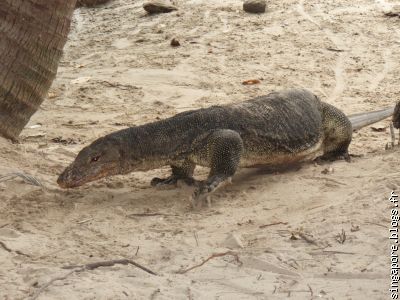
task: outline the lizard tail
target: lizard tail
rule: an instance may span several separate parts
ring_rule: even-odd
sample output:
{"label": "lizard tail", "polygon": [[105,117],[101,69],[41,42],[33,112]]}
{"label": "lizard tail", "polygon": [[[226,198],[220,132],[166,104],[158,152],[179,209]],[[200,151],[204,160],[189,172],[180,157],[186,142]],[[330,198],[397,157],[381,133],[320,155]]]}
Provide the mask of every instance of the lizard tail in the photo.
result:
{"label": "lizard tail", "polygon": [[400,102],[394,107],[386,108],[381,110],[363,113],[359,113],[347,116],[352,124],[353,131],[359,130],[359,129],[387,118],[393,115],[393,123],[396,128],[400,128]]}

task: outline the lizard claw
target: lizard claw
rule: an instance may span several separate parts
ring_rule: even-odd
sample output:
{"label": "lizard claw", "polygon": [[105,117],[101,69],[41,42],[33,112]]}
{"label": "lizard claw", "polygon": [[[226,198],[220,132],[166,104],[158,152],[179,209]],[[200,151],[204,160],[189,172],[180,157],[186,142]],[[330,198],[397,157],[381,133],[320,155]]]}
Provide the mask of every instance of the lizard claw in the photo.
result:
{"label": "lizard claw", "polygon": [[199,210],[207,204],[207,208],[211,208],[211,197],[207,193],[195,196],[196,192],[195,190],[195,193],[189,198],[191,205],[194,210]]}
{"label": "lizard claw", "polygon": [[164,178],[164,179],[156,177],[152,179],[150,183],[151,185],[156,187],[170,185],[176,185],[178,180],[178,178],[174,176],[169,176],[171,177]]}

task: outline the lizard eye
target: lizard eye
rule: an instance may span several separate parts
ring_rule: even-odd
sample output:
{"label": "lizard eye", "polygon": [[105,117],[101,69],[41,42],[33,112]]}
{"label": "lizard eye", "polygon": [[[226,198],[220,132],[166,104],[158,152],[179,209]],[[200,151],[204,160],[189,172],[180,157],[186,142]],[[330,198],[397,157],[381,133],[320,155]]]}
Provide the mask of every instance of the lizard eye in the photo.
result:
{"label": "lizard eye", "polygon": [[91,159],[91,162],[97,162],[99,160],[100,156],[100,155],[96,156]]}

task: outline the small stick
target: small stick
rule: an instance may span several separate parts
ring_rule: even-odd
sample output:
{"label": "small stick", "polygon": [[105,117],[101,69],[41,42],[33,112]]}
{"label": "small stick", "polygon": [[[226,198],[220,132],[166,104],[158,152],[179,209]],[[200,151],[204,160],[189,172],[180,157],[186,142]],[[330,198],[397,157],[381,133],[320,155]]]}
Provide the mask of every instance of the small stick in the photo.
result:
{"label": "small stick", "polygon": [[286,225],[289,223],[287,222],[277,221],[279,222],[276,222],[272,223],[259,226],[260,230],[261,228],[265,228],[267,227],[281,224]]}
{"label": "small stick", "polygon": [[391,140],[391,144],[393,148],[395,144],[395,133],[393,123],[390,123],[390,128]]}
{"label": "small stick", "polygon": [[92,220],[93,220],[93,218],[89,218],[84,220],[78,221],[77,220],[77,224],[83,224],[88,222]]}
{"label": "small stick", "polygon": [[43,186],[37,179],[32,176],[19,172],[13,172],[4,175],[0,175],[0,182],[10,180],[16,178],[14,177],[19,177],[23,179],[26,183],[37,186],[43,187]]}
{"label": "small stick", "polygon": [[176,215],[170,214],[154,213],[135,213],[127,215],[127,217],[143,217],[160,216],[178,216]]}
{"label": "small stick", "polygon": [[0,246],[5,250],[8,252],[13,252],[4,242],[0,241]]}
{"label": "small stick", "polygon": [[139,251],[140,246],[138,246],[136,251],[135,256],[137,256]]}
{"label": "small stick", "polygon": [[358,253],[353,252],[338,251],[330,250],[323,250],[320,252],[311,252],[311,254],[322,255],[337,254],[354,255]]}
{"label": "small stick", "polygon": [[345,50],[333,48],[331,47],[325,48],[329,51],[338,52],[344,52]]}
{"label": "small stick", "polygon": [[31,257],[30,255],[26,254],[19,250],[15,250],[15,251],[9,248],[4,242],[0,241],[0,244],[1,248],[2,248],[8,252],[12,253],[14,252],[19,255],[22,255],[27,257]]}
{"label": "small stick", "polygon": [[39,288],[39,289],[29,300],[34,300],[38,298],[38,297],[42,292],[56,281],[63,280],[69,276],[74,273],[81,272],[87,270],[92,270],[104,266],[112,266],[116,264],[122,264],[124,265],[131,264],[153,275],[157,275],[157,274],[133,261],[128,259],[119,259],[115,260],[105,261],[91,263],[83,265],[67,266],[61,268],[66,269],[72,269],[70,272],[62,276],[56,277],[51,280]]}
{"label": "small stick", "polygon": [[213,254],[209,257],[199,264],[191,267],[190,268],[178,271],[175,273],[182,274],[186,273],[194,269],[202,266],[210,260],[214,258],[220,257],[228,255],[234,256],[236,261],[241,264],[242,264],[237,253],[230,251],[226,251],[228,252],[219,253],[215,253]]}
{"label": "small stick", "polygon": [[318,245],[317,244],[316,240],[311,237],[307,236],[305,233],[301,232],[297,232],[298,235],[307,242],[314,245]]}
{"label": "small stick", "polygon": [[159,294],[161,290],[159,288],[155,290],[150,296],[150,300],[154,300],[156,298],[157,294]]}
{"label": "small stick", "polygon": [[109,266],[113,266],[117,264],[121,264],[126,265],[131,264],[139,268],[148,273],[153,275],[157,275],[156,273],[145,267],[131,260],[127,259],[117,259],[115,260],[103,261],[85,264],[86,265],[77,265],[67,266],[63,267],[63,269],[67,269],[82,268],[88,270],[92,270],[101,267]]}
{"label": "small stick", "polygon": [[310,285],[308,283],[307,285],[311,294],[311,298],[313,298],[314,294],[312,289]]}
{"label": "small stick", "polygon": [[34,300],[37,299],[42,292],[56,281],[63,280],[65,279],[72,274],[76,272],[82,271],[84,269],[80,268],[82,269],[75,269],[62,276],[56,277],[51,280],[39,288],[35,293],[30,299],[30,300]]}
{"label": "small stick", "polygon": [[196,232],[193,232],[197,247],[199,246],[197,234]]}

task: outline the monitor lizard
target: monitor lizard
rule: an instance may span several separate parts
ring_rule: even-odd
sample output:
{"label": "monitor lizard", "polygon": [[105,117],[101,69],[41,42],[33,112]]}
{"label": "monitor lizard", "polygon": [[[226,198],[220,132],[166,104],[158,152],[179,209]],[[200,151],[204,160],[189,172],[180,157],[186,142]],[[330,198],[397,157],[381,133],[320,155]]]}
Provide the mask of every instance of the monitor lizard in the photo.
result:
{"label": "monitor lizard", "polygon": [[[134,171],[144,171],[170,165],[173,173],[167,178],[155,178],[150,182],[154,186],[176,184],[179,179],[189,184],[197,184],[192,199],[197,203],[234,175],[238,167],[277,166],[284,166],[314,159],[318,157],[325,159],[341,157],[349,159],[348,148],[352,138],[352,131],[386,118],[393,114],[394,107],[372,112],[363,113],[347,116],[337,108],[320,100],[315,94],[303,89],[287,89],[239,103],[221,106],[216,106],[183,112],[166,119],[117,131],[100,138],[81,150],[74,161],[59,177],[57,181],[62,188],[73,188],[104,177],[119,174],[124,174]],[[194,180],[193,175],[196,164],[209,167],[210,171],[207,180],[200,182]]]}

